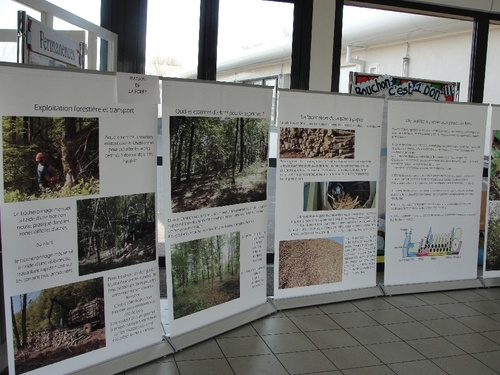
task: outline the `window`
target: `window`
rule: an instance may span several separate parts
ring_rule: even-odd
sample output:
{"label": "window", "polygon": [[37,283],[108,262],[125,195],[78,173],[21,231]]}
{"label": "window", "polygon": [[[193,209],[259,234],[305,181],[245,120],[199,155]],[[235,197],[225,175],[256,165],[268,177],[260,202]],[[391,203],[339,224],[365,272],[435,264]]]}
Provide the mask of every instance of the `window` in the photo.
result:
{"label": "window", "polygon": [[146,74],[179,78],[196,78],[198,58],[198,49],[200,14],[200,0],[165,1],[161,0],[148,0],[148,15],[146,49]]}
{"label": "window", "polygon": [[345,6],[344,13],[342,39],[342,54],[340,78],[340,92],[348,92],[349,72],[353,71],[398,76],[406,76],[414,78],[456,82],[460,83],[460,101],[467,101],[469,79],[471,46],[472,40],[472,22],[462,20],[375,9]]}
{"label": "window", "polygon": [[500,104],[500,92],[497,88],[500,87],[500,74],[498,74],[498,68],[500,65],[500,51],[498,48],[500,41],[500,23],[490,23],[489,29],[488,42],[487,56],[485,77],[485,81],[483,102],[485,103]]}

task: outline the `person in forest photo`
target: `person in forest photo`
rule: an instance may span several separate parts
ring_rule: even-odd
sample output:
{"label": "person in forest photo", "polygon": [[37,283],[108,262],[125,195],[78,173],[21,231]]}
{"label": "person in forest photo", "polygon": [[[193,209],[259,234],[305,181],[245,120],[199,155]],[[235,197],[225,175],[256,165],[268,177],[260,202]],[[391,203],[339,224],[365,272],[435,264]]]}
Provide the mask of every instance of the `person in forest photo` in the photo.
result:
{"label": "person in forest photo", "polygon": [[35,159],[38,164],[37,167],[37,174],[39,187],[42,192],[49,189],[59,188],[60,176],[59,171],[48,163],[43,152],[38,152]]}

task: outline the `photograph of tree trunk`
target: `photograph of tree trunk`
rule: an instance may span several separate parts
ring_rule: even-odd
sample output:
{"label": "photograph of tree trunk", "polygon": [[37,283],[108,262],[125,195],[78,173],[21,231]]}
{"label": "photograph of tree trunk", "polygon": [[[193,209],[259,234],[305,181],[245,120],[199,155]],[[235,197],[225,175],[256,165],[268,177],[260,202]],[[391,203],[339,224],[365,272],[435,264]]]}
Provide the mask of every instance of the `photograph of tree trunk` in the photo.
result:
{"label": "photograph of tree trunk", "polygon": [[487,248],[485,260],[485,267],[487,271],[500,270],[500,202],[489,202],[488,215],[488,223]]}
{"label": "photograph of tree trunk", "polygon": [[95,194],[99,193],[99,118],[50,117],[2,116],[3,144],[4,194],[4,202],[18,202],[23,201]]}
{"label": "photograph of tree trunk", "polygon": [[240,232],[229,233],[172,245],[171,250],[173,301],[174,320],[211,307],[236,299],[240,297]]}
{"label": "photograph of tree trunk", "polygon": [[269,120],[246,118],[223,118],[172,116],[170,120],[170,160],[172,195],[172,212],[183,212],[213,207],[217,207],[266,200]]}
{"label": "photograph of tree trunk", "polygon": [[106,346],[103,277],[70,284],[10,297],[10,301],[15,357],[15,372],[19,374],[27,372],[101,348]]}
{"label": "photograph of tree trunk", "polygon": [[155,193],[144,193],[134,195],[109,197],[93,199],[77,200],[78,245],[79,267],[79,274],[84,275],[156,260],[155,219]]}

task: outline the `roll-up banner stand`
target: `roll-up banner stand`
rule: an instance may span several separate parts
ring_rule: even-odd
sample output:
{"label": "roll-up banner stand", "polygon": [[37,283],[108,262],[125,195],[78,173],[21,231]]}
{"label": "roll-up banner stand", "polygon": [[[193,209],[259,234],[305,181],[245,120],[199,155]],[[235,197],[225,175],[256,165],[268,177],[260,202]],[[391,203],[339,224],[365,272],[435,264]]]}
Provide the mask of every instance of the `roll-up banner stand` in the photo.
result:
{"label": "roll-up banner stand", "polygon": [[376,285],[377,215],[377,204],[383,99],[350,95],[284,90],[279,90],[278,123],[279,131],[276,188],[274,294],[274,304],[280,309],[381,295],[382,291]]}
{"label": "roll-up banner stand", "polygon": [[483,268],[483,276],[482,281],[487,286],[500,286],[500,186],[500,107],[495,105],[490,105],[490,132],[486,138],[488,143],[487,146],[489,158],[488,169],[487,210],[486,216],[484,245]]}
{"label": "roll-up banner stand", "polygon": [[174,351],[163,339],[160,317],[159,270],[156,252],[156,135],[159,92],[156,103],[126,103],[117,101],[117,75],[11,65],[0,65],[1,168],[0,175],[3,279],[9,373],[49,374],[67,374],[68,370],[87,374],[120,372]]}
{"label": "roll-up banner stand", "polygon": [[404,100],[388,100],[388,107],[386,225],[384,289],[387,294],[392,294],[463,288],[480,287],[481,283],[477,276],[477,266],[485,131],[487,120],[488,106],[484,105]]}
{"label": "roll-up banner stand", "polygon": [[268,302],[266,292],[267,196],[268,138],[271,117],[272,87],[167,79],[162,80],[163,154],[169,157],[163,167],[165,198],[165,237],[167,265],[168,309],[169,320],[167,336],[174,349],[180,349],[274,312],[274,307]]}
{"label": "roll-up banner stand", "polygon": [[[424,79],[420,78],[395,76],[387,74],[375,74],[356,72],[350,72],[349,79],[349,92],[356,95],[373,96],[382,97],[386,99],[391,98],[408,98],[414,100],[455,102],[459,100],[460,86],[460,82],[455,82]],[[377,261],[381,266],[384,261],[386,210],[385,194],[386,190],[385,184],[387,157],[387,100],[384,104],[384,112],[382,130],[380,182],[379,186],[378,205],[379,214],[378,223],[377,254]]]}
{"label": "roll-up banner stand", "polygon": [[18,11],[18,62],[25,64],[67,68],[74,67],[83,69],[85,66],[85,51],[86,45],[83,43],[78,43],[65,36],[62,32],[56,31],[33,18],[27,15],[25,11]]}

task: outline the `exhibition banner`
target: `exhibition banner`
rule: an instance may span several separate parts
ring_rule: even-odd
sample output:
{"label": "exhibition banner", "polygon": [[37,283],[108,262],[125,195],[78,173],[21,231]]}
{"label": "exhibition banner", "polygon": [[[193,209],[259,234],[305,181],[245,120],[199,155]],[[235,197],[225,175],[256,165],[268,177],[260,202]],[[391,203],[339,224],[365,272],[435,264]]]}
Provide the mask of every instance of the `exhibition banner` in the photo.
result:
{"label": "exhibition banner", "polygon": [[279,90],[278,120],[279,134],[276,189],[274,299],[296,297],[376,286],[377,191],[378,187],[382,115],[384,101],[380,98],[375,98],[323,93]]}
{"label": "exhibition banner", "polygon": [[158,263],[156,255],[155,204],[156,178],[156,137],[157,105],[120,104],[116,102],[116,75],[76,72],[9,66],[0,66],[1,164],[0,175],[2,252],[9,373],[62,374],[83,369],[161,342]]}
{"label": "exhibition banner", "polygon": [[485,252],[483,266],[483,278],[500,277],[500,106],[490,106],[491,112],[491,132],[490,143],[487,147],[489,148],[488,188],[486,217],[485,234],[486,239],[484,249]]}
{"label": "exhibition banner", "polygon": [[488,107],[484,105],[398,100],[388,100],[387,207],[385,268],[384,285],[395,285],[476,279],[482,182],[484,140]]}
{"label": "exhibition banner", "polygon": [[272,97],[272,87],[255,86],[181,80],[164,79],[162,83],[163,143],[163,155],[169,156],[163,167],[165,199],[165,240],[167,264],[167,284],[169,311],[169,337],[174,338],[266,303],[267,188],[268,144]]}

